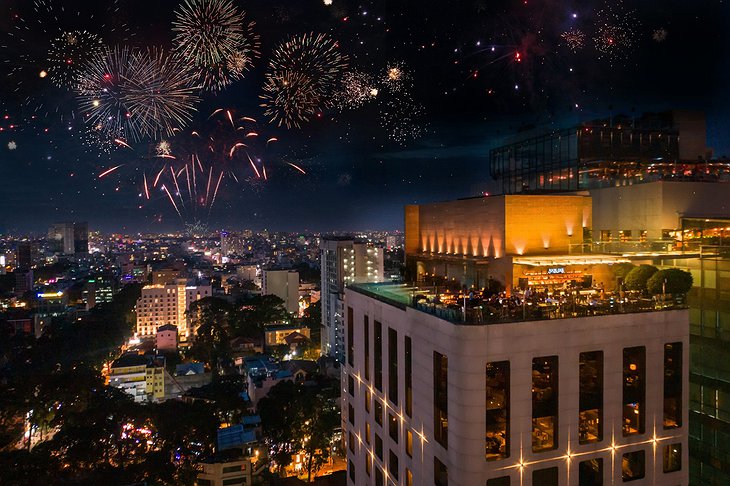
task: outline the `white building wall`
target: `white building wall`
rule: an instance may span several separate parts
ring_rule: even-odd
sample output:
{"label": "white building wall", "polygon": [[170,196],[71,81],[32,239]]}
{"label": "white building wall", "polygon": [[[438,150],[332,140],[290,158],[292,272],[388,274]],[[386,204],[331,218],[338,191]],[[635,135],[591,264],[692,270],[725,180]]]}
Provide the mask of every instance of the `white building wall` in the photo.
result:
{"label": "white building wall", "polygon": [[[595,457],[603,458],[604,484],[621,483],[622,454],[642,448],[646,454],[646,477],[630,483],[637,486],[662,484],[686,485],[688,480],[687,412],[688,396],[688,311],[673,311],[475,326],[460,326],[409,308],[403,310],[348,289],[346,307],[353,307],[354,329],[354,367],[344,364],[342,375],[344,436],[352,430],[356,441],[355,453],[348,451],[348,457],[355,465],[357,484],[373,484],[376,465],[387,473],[388,451],[393,450],[399,457],[399,480],[385,483],[405,485],[405,467],[413,473],[413,485],[434,485],[434,455],[447,466],[449,485],[485,485],[488,479],[509,475],[514,485],[531,486],[533,470],[557,466],[561,485],[578,485],[578,462]],[[557,450],[532,453],[532,358],[557,355],[559,360],[559,429]],[[510,457],[489,463],[485,459],[485,363],[504,360],[510,361]],[[598,350],[604,351],[604,417],[603,440],[597,444],[578,445],[578,391],[579,353]],[[646,434],[622,437],[623,348],[646,346]],[[663,431],[663,368],[664,344],[673,342],[683,342],[683,427]],[[398,341],[398,406],[394,405],[373,386],[374,320],[383,324],[383,392],[388,390],[388,327],[396,329]],[[448,356],[448,451],[435,441],[433,431],[433,351]],[[407,418],[404,407],[404,335],[412,338],[413,416]],[[682,471],[666,474],[662,473],[662,446],[682,443]],[[382,428],[365,409],[365,395],[368,388],[386,410]],[[363,317],[370,317],[370,383],[364,381]],[[398,445],[391,440],[387,428],[387,415],[389,411],[400,417]],[[405,432],[408,428],[414,433],[413,458],[405,453]],[[383,464],[374,455],[375,433],[383,439]],[[365,455],[373,457],[372,476],[366,477]],[[355,397],[348,394],[348,373],[355,378]],[[347,421],[348,403],[355,409],[355,427]],[[365,443],[365,421],[371,426],[371,445]]]}

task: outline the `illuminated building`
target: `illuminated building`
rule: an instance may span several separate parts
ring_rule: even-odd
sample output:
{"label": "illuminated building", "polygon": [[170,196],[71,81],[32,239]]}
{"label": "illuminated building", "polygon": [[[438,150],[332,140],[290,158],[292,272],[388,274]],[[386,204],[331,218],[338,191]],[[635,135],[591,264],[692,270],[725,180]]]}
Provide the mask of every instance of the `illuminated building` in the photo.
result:
{"label": "illuminated building", "polygon": [[111,302],[116,291],[116,282],[113,277],[105,275],[99,275],[88,279],[84,286],[83,294],[87,310],[94,308],[98,304]]}
{"label": "illuminated building", "polygon": [[144,402],[152,400],[160,400],[164,398],[164,366],[155,360],[151,360],[144,356],[132,353],[127,353],[113,362],[110,369],[109,385],[116,387],[133,397],[136,402]]}
{"label": "illuminated building", "polygon": [[320,243],[322,280],[321,285],[321,308],[322,316],[321,351],[322,355],[331,356],[342,362],[344,358],[344,313],[343,294],[345,286],[354,283],[377,282],[383,281],[384,249],[380,247],[365,243],[356,242],[352,239],[346,238],[323,238]]}
{"label": "illuminated building", "polygon": [[[472,323],[438,317],[410,305],[411,293],[406,285],[364,284],[347,288],[347,362],[343,369],[343,429],[348,442],[348,459],[358,484],[385,477],[385,484],[450,484],[469,485],[514,484],[544,486],[571,484],[578,478],[581,484],[607,484],[640,477],[648,484],[687,484],[687,409],[688,339],[686,310],[496,323]],[[677,379],[667,387],[666,375]]]}
{"label": "illuminated building", "polygon": [[592,234],[579,245],[574,245],[571,251],[625,256],[635,263],[650,263],[660,268],[677,267],[691,272],[695,284],[686,298],[689,306],[691,343],[689,420],[691,433],[689,439],[689,468],[691,484],[730,484],[730,401],[724,398],[730,391],[730,373],[724,364],[730,361],[730,349],[727,344],[730,327],[730,216],[730,161],[714,158],[706,146],[705,121],[701,114],[673,112],[642,117],[636,122],[622,118],[594,122],[542,136],[527,135],[491,152],[491,173],[504,192],[567,192],[585,188],[593,199]]}
{"label": "illuminated building", "polygon": [[499,185],[501,194],[573,191],[614,186],[618,180],[621,186],[649,181],[689,179],[703,181],[730,180],[730,164],[710,161],[710,153],[706,147],[705,118],[701,112],[674,111],[659,114],[646,114],[639,118],[617,117],[590,121],[573,127],[545,133],[523,134],[517,140],[490,151],[490,172]]}
{"label": "illuminated building", "polygon": [[299,276],[298,272],[290,270],[264,270],[262,273],[262,291],[263,295],[274,295],[282,299],[287,312],[296,314],[299,310]]}
{"label": "illuminated building", "polygon": [[[473,198],[439,203],[405,206],[406,241],[405,245],[407,270],[411,279],[421,281],[438,279],[457,282],[480,289],[488,286],[491,280],[498,281],[509,290],[519,282],[526,270],[518,265],[535,266],[533,262],[543,262],[539,267],[553,266],[551,256],[568,255],[571,244],[582,243],[585,234],[590,234],[592,198],[581,195],[542,196],[536,195],[507,195]],[[586,263],[579,254],[570,259],[563,259],[568,265],[568,270],[583,271]],[[605,263],[613,263],[614,259],[608,258]]]}
{"label": "illuminated building", "polygon": [[181,341],[186,341],[190,336],[193,330],[189,328],[185,313],[193,302],[212,295],[212,289],[211,285],[195,286],[188,285],[186,279],[177,279],[174,284],[158,285],[149,285],[142,288],[141,295],[136,304],[137,323],[136,328],[138,338],[150,338],[154,337],[159,327],[168,324],[176,326]]}

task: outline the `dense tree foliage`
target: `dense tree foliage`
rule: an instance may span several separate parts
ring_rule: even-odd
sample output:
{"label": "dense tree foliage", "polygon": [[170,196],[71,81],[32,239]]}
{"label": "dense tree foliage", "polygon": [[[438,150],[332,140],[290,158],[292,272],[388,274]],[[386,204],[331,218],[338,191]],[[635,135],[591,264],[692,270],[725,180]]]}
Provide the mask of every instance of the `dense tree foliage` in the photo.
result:
{"label": "dense tree foliage", "polygon": [[675,268],[656,271],[647,281],[647,290],[652,294],[660,294],[664,293],[673,294],[686,294],[692,288],[693,280],[691,273]]}
{"label": "dense tree foliage", "polygon": [[647,287],[647,282],[652,275],[657,272],[657,268],[651,265],[642,264],[630,270],[625,277],[625,284],[628,290],[641,291],[646,291]]}

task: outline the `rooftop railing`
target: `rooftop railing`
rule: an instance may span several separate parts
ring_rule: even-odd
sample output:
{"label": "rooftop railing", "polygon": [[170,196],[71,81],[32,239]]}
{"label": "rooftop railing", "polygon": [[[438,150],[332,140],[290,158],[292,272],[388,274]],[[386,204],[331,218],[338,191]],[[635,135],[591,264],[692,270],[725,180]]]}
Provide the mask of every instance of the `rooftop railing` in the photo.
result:
{"label": "rooftop railing", "polygon": [[594,289],[557,292],[555,294],[523,292],[514,292],[509,296],[503,293],[486,296],[478,292],[462,292],[440,287],[407,284],[371,283],[352,285],[350,289],[391,305],[404,309],[408,307],[456,324],[465,325],[480,325],[542,320],[561,319],[682,309],[686,308],[684,296],[656,296],[650,297],[633,292],[609,293]]}

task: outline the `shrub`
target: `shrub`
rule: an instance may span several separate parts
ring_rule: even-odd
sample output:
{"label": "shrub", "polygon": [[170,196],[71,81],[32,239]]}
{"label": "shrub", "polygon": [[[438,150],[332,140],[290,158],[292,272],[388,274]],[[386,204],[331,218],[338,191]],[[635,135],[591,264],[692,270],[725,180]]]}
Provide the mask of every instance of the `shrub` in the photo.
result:
{"label": "shrub", "polygon": [[686,294],[691,288],[693,284],[693,278],[691,273],[675,268],[671,268],[658,271],[649,278],[647,282],[647,289],[652,294],[661,294],[663,290],[663,285],[666,280],[665,289],[666,293],[675,294]]}
{"label": "shrub", "polygon": [[643,291],[647,289],[647,282],[651,276],[655,274],[658,270],[657,268],[651,265],[643,264],[634,268],[626,276],[624,282],[626,286],[629,290],[634,290]]}

